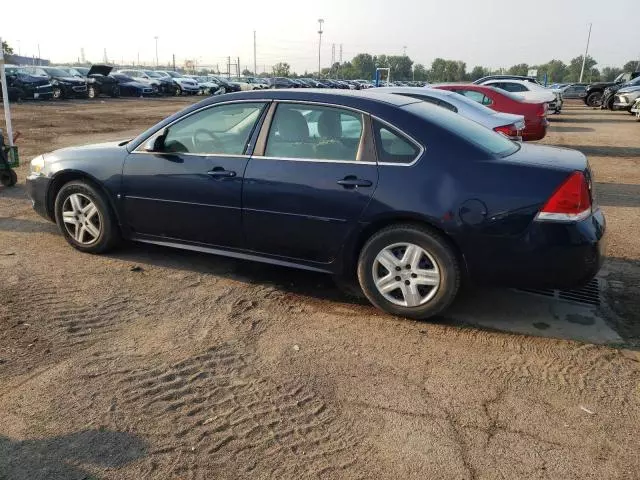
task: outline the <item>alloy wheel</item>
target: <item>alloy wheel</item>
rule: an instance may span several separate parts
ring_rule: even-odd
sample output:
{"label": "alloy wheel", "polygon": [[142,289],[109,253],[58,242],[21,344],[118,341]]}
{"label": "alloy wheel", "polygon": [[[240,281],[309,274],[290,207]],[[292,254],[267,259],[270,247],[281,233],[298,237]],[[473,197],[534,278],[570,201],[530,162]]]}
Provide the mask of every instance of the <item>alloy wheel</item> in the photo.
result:
{"label": "alloy wheel", "polygon": [[437,263],[432,255],[420,246],[410,243],[396,243],[385,248],[377,254],[373,263],[372,271],[375,287],[384,298],[393,304],[405,307],[415,307],[423,305],[428,302],[436,295],[442,279],[440,270]]}
{"label": "alloy wheel", "polygon": [[62,211],[62,216],[65,228],[71,237],[80,244],[84,245],[88,245],[97,241],[100,236],[102,229],[102,220],[100,212],[92,200],[87,196],[80,193],[73,193],[66,198],[63,204]]}
{"label": "alloy wheel", "polygon": [[59,88],[54,88],[53,91],[53,98],[56,99],[60,99],[62,95],[62,90]]}

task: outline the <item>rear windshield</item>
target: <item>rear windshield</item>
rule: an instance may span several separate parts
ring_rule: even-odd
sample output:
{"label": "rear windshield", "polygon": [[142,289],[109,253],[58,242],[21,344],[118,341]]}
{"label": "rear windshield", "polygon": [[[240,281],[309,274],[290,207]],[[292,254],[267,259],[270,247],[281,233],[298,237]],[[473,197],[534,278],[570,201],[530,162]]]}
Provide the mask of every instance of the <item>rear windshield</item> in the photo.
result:
{"label": "rear windshield", "polygon": [[438,125],[454,134],[459,136],[493,155],[504,157],[512,154],[519,150],[519,145],[504,136],[461,116],[443,109],[433,110],[436,108],[424,102],[418,102],[403,106],[404,109],[429,121]]}

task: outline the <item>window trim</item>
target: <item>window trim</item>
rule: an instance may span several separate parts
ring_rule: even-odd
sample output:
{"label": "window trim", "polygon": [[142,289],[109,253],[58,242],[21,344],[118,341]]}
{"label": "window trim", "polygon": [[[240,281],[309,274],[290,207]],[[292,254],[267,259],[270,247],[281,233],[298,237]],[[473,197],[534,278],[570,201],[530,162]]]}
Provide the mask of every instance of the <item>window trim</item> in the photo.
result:
{"label": "window trim", "polygon": [[322,159],[291,157],[277,157],[265,155],[266,151],[268,137],[277,109],[280,104],[290,104],[309,105],[341,109],[351,111],[357,113],[361,116],[362,124],[362,131],[357,152],[357,158],[362,156],[366,150],[372,150],[367,147],[367,142],[373,141],[372,136],[367,130],[370,128],[370,124],[367,120],[370,114],[354,107],[333,104],[322,102],[298,100],[275,99],[271,105],[261,129],[252,158],[267,160],[275,160],[326,163],[355,164],[366,165],[377,165],[377,153],[374,161],[349,160],[329,159]]}
{"label": "window trim", "polygon": [[371,118],[380,122],[400,134],[416,146],[418,147],[419,151],[413,161],[409,163],[385,162],[379,161],[379,157],[377,149],[377,145],[375,145],[375,137],[373,133],[373,125],[371,125],[372,129],[372,139],[378,160],[377,164],[385,166],[412,167],[421,159],[426,149],[421,143],[405,132],[392,124],[372,114]]}
{"label": "window trim", "polygon": [[[247,153],[241,154],[233,154],[211,153],[204,154],[165,152],[150,152],[144,151],[144,145],[148,143],[152,138],[156,138],[162,134],[163,130],[170,127],[176,123],[193,115],[202,111],[223,105],[247,103],[264,103],[267,110],[274,103],[273,99],[243,99],[241,100],[234,100],[214,103],[204,106],[178,118],[171,122],[159,128],[139,143],[129,154],[166,155],[181,155],[199,157],[214,157],[237,158],[249,158],[253,155]],[[250,135],[244,151],[248,152],[256,128],[258,127],[263,116],[264,110],[258,118]]]}

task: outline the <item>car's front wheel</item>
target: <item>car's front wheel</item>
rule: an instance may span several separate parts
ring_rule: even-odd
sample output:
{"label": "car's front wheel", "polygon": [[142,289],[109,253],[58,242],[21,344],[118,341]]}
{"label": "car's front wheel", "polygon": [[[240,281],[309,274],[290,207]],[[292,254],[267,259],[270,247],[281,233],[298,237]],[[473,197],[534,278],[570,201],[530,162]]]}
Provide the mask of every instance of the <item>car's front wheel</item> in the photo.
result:
{"label": "car's front wheel", "polygon": [[55,216],[58,226],[65,238],[74,248],[87,253],[102,253],[116,245],[120,238],[117,224],[109,206],[105,195],[92,185],[83,181],[73,181],[64,185],[56,196],[55,205]]}
{"label": "car's front wheel", "polygon": [[63,96],[62,89],[59,87],[54,87],[52,91],[52,95],[53,99],[61,99]]}
{"label": "car's front wheel", "polygon": [[460,283],[460,269],[455,253],[450,245],[441,235],[429,228],[416,225],[407,224],[388,227],[378,232],[367,241],[360,254],[358,266],[358,279],[364,294],[374,305],[391,314],[417,319],[425,319],[436,315],[448,307],[456,296]]}
{"label": "car's front wheel", "polygon": [[602,103],[603,92],[594,92],[590,94],[589,95],[586,100],[587,105],[591,107],[597,107],[601,105]]}
{"label": "car's front wheel", "polygon": [[178,85],[177,84],[174,91],[174,95],[177,96],[181,96],[183,92],[182,93],[182,88]]}
{"label": "car's front wheel", "polygon": [[93,99],[97,97],[97,95],[96,90],[94,86],[89,86],[87,92],[87,96],[89,99]]}

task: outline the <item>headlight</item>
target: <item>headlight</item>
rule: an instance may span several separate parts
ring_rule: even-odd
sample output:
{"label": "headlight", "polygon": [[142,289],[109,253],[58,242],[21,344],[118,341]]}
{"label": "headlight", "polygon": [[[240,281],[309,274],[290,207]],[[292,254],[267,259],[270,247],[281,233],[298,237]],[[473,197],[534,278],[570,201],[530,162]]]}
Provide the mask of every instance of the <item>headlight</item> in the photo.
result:
{"label": "headlight", "polygon": [[30,174],[34,175],[38,175],[42,174],[42,170],[44,169],[45,164],[44,157],[43,155],[39,155],[31,160],[30,165]]}

